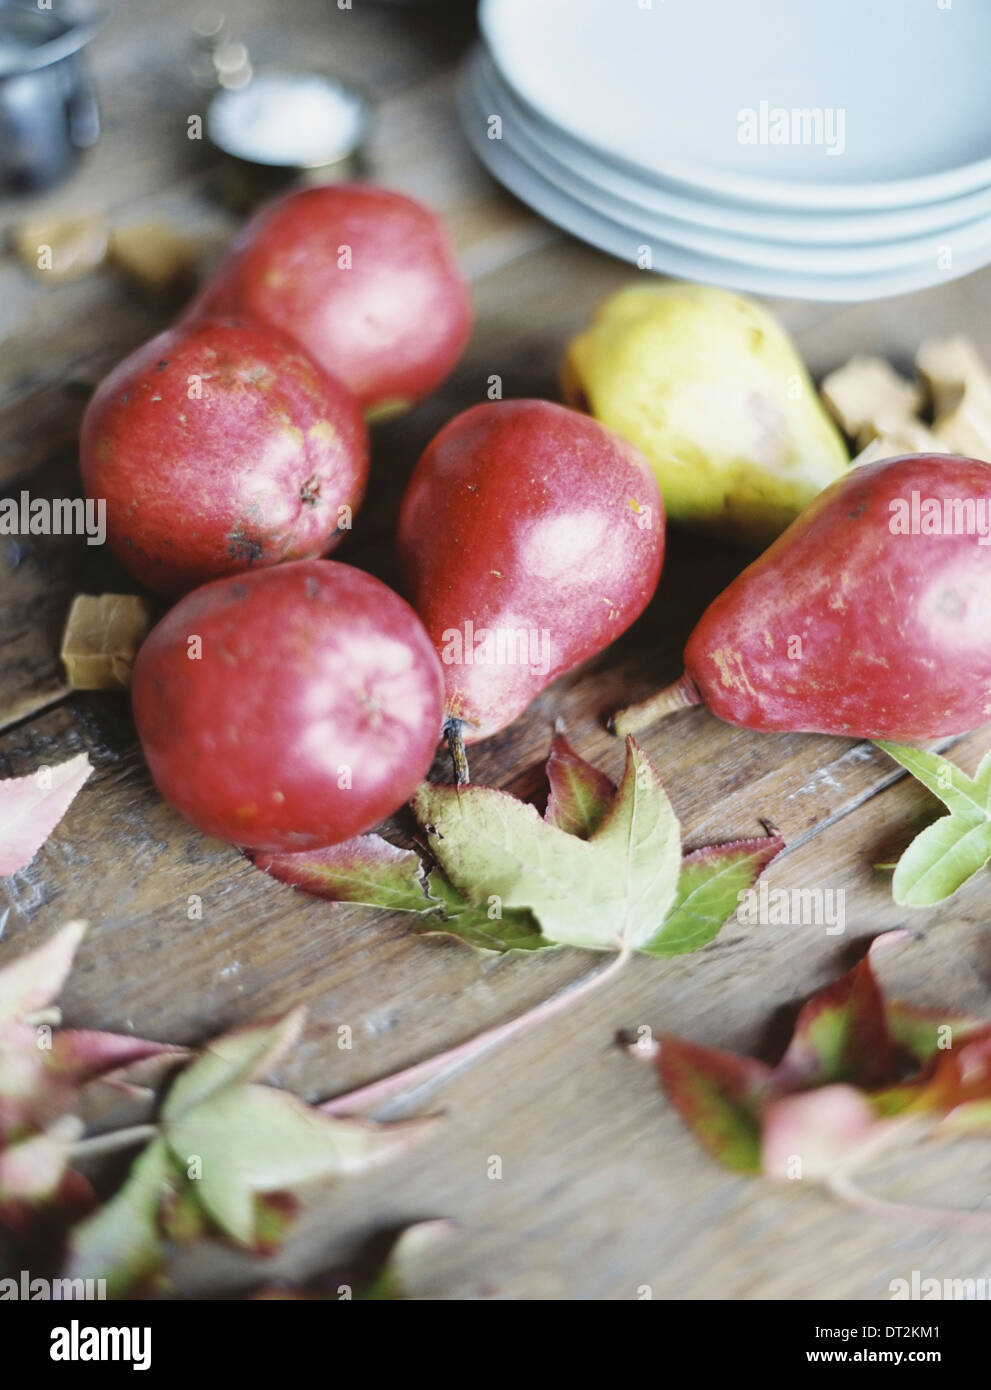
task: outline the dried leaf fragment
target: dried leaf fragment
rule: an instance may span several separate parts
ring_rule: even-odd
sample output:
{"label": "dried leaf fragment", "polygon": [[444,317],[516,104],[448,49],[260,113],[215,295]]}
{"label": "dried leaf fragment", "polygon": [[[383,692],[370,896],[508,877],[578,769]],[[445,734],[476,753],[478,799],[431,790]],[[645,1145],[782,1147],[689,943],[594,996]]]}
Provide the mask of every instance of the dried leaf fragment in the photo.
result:
{"label": "dried leaf fragment", "polygon": [[43,766],[30,776],[0,781],[0,877],[12,874],[28,865],[66,813],[75,797],[93,770],[86,754],[81,754],[55,767]]}

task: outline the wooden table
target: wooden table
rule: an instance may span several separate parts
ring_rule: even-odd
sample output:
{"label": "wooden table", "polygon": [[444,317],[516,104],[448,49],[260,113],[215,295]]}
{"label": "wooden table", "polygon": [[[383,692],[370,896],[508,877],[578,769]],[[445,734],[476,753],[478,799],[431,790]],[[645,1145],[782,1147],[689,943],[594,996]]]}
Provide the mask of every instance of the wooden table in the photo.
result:
{"label": "wooden table", "polygon": [[[636,1298],[647,1285],[655,1298],[887,1298],[892,1278],[988,1276],[986,1243],[966,1231],[920,1227],[841,1207],[804,1183],[776,1186],[734,1177],[706,1158],[664,1100],[651,1068],[633,1063],[614,1038],[642,1024],[773,1060],[801,1001],[852,963],[875,933],[904,925],[910,934],[884,956],[884,982],[915,1002],[988,1013],[991,958],[984,916],[991,901],[986,873],[941,908],[910,914],[892,905],[888,877],[871,866],[892,859],[935,811],[932,800],[871,747],[818,737],[749,735],[689,710],[646,734],[644,744],[664,775],[689,845],[759,833],[762,818],[775,822],[790,846],[770,870],[769,886],[845,889],[848,931],[838,938],[812,927],[725,928],[714,946],[682,960],[641,960],[574,1012],[452,1076],[412,1110],[443,1109],[448,1122],[397,1168],[314,1194],[276,1270],[291,1277],[325,1268],[387,1228],[432,1215],[454,1217],[458,1230],[438,1251],[416,1292],[437,1298]],[[482,956],[452,940],[417,938],[401,916],[309,900],[257,873],[232,849],[198,835],[159,801],[148,781],[123,700],[67,694],[57,655],[61,624],[73,593],[135,588],[109,557],[76,540],[0,538],[0,775],[19,775],[86,749],[97,771],[32,867],[0,883],[0,963],[46,938],[62,921],[83,915],[92,925],[63,998],[67,1021],[195,1045],[228,1026],[308,1005],[306,1037],[277,1079],[313,1100],[374,1079],[515,1015],[600,964],[577,950],[535,958]],[[347,12],[324,0],[296,0],[290,14],[273,0],[235,0],[232,19],[257,56],[326,68],[361,82],[376,102],[367,175],[428,201],[447,217],[472,285],[478,324],[465,360],[439,393],[406,418],[375,431],[372,498],[338,556],[394,578],[389,542],[400,491],[419,452],[441,423],[484,396],[490,374],[501,375],[506,396],[554,396],[561,346],[603,296],[638,273],[563,236],[498,189],[467,151],[453,106],[458,67],[472,34],[466,6],[418,14],[359,1]],[[71,182],[46,199],[2,205],[7,226],[48,207],[100,210],[115,223],[162,218],[217,246],[235,223],[216,196],[215,164],[205,143],[187,139],[187,118],[206,104],[184,75],[194,4],[129,0],[92,50],[107,126],[101,143]],[[63,497],[78,488],[73,442],[86,391],[112,363],[164,323],[169,309],[137,298],[111,269],[59,286],[37,280],[9,255],[0,260],[0,486]],[[602,713],[675,676],[681,643],[704,605],[744,563],[741,552],[672,534],[661,591],[638,626],[602,658],[555,685],[512,727],[474,753],[475,779],[522,793],[538,791],[553,718],[562,715],[577,748],[617,776],[623,748],[603,730]],[[991,353],[991,271],[903,299],[852,307],[775,302],[815,374],[865,350],[907,364],[922,336],[962,328]],[[974,1144],[925,1152],[887,1170],[877,1187],[915,1203],[988,1204],[986,1149]],[[239,1290],[259,1280],[257,1263],[227,1252],[189,1252],[176,1262],[177,1287],[187,1292]],[[955,755],[971,771],[988,732],[961,740]],[[203,921],[187,920],[187,896],[203,898]],[[353,1029],[353,1050],[337,1050],[339,1025]],[[488,1177],[489,1156],[502,1157],[502,1179]]]}

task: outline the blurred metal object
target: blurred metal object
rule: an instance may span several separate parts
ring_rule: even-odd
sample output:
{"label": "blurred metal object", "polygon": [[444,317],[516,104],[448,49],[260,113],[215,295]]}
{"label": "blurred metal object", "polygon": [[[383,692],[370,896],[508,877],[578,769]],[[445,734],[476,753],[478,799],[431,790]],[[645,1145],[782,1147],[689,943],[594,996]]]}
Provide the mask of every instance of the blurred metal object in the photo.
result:
{"label": "blurred metal object", "polygon": [[6,190],[25,191],[45,188],[69,173],[78,152],[95,144],[101,131],[96,96],[85,69],[82,51],[98,31],[106,15],[106,5],[78,0],[52,0],[52,9],[42,8],[33,0],[0,0],[0,183]]}
{"label": "blurred metal object", "polygon": [[240,211],[300,180],[325,181],[354,174],[359,167],[361,146],[367,132],[370,106],[357,89],[323,72],[267,65],[255,69],[249,48],[238,38],[227,14],[218,9],[204,9],[193,24],[192,75],[200,86],[215,88],[206,116],[206,132],[211,142],[226,158],[219,172],[224,198]]}

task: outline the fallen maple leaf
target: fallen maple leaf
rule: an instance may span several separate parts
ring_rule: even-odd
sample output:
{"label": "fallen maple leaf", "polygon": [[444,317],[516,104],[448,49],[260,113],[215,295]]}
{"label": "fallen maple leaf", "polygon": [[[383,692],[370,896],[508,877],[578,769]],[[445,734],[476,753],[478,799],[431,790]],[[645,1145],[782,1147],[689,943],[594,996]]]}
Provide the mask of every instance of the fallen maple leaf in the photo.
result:
{"label": "fallen maple leaf", "polygon": [[[701,1144],[727,1167],[776,1179],[804,1178],[825,1184],[843,1198],[894,1208],[863,1196],[851,1181],[851,1173],[908,1132],[991,1132],[991,1024],[917,1008],[884,998],[873,969],[872,954],[895,933],[877,938],[868,954],[852,970],[808,1001],[799,1013],[790,1043],[776,1067],[661,1035],[655,1057],[666,1096]],[[962,1214],[898,1208],[926,1219],[958,1219]]]}
{"label": "fallen maple leaf", "polygon": [[366,835],[324,849],[302,853],[254,855],[256,866],[299,889],[323,898],[415,914],[419,932],[451,934],[480,949],[503,952],[569,945],[663,956],[688,953],[711,942],[750,886],[785,845],[776,835],[703,847],[681,859],[680,830],[657,773],[634,739],[628,740],[626,769],[620,787],[578,755],[559,727],[555,734],[546,766],[549,794],[545,814],[504,792],[476,785],[423,784],[412,804],[433,858],[426,864],[415,850],[402,850],[377,835]]}
{"label": "fallen maple leaf", "polygon": [[475,785],[423,784],[411,804],[433,857],[429,863],[373,834],[306,854],[255,856],[255,864],[286,883],[325,898],[413,913],[419,932],[448,934],[485,951],[527,951],[571,945],[615,954],[611,964],[527,1012],[460,1045],[330,1103],[334,1114],[369,1110],[429,1081],[437,1072],[463,1064],[576,1003],[613,977],[634,951],[667,957],[697,950],[713,940],[742,897],[784,845],[776,835],[704,847],[682,858],[680,827],[655,769],[635,740],[629,738],[623,778],[618,788],[599,770],[579,756],[558,727],[546,766],[549,794],[545,814],[504,792]]}
{"label": "fallen maple leaf", "polygon": [[27,866],[64,816],[75,797],[93,770],[86,754],[82,754],[56,767],[43,767],[29,776],[0,781],[0,876],[8,876]]}
{"label": "fallen maple leaf", "polygon": [[[235,1030],[211,1041],[197,1054],[153,1042],[94,1031],[53,1028],[51,1005],[67,976],[85,927],[75,922],[0,971],[0,1225],[29,1240],[33,1220],[71,1202],[71,1219],[77,1217],[81,1194],[93,1197],[74,1165],[107,1151],[138,1150],[123,1183],[109,1202],[66,1231],[71,1277],[102,1278],[115,1295],[129,1291],[154,1274],[164,1259],[168,1242],[216,1233],[263,1254],[280,1245],[297,1206],[293,1193],[301,1185],[318,1179],[356,1175],[391,1160],[429,1132],[434,1119],[387,1126],[338,1117],[260,1081],[298,1040],[305,1016],[299,1009],[278,1022]],[[141,1122],[124,1129],[102,1128],[123,1109],[139,1109]],[[85,1117],[99,1116],[100,1131],[87,1135]]]}
{"label": "fallen maple leaf", "polygon": [[151,1143],[140,1154],[123,1186],[112,1199],[71,1233],[69,1277],[105,1277],[112,1295],[119,1295],[148,1279],[164,1261],[167,1241],[186,1240],[213,1233],[260,1253],[270,1253],[285,1234],[286,1203],[272,1199],[313,1180],[357,1175],[389,1161],[426,1134],[435,1121],[423,1120],[388,1126],[328,1116],[287,1092],[256,1083],[297,1039],[305,1015],[298,1010],[277,1023],[238,1030],[211,1041],[178,1077],[165,1096]]}
{"label": "fallen maple leaf", "polygon": [[85,1030],[54,1029],[49,1022],[34,1021],[54,1002],[69,972],[76,950],[87,928],[82,922],[69,923],[40,947],[24,954],[0,971],[0,1151],[7,1150],[16,1142],[36,1134],[78,1104],[82,1090],[90,1082],[125,1085],[131,1065],[152,1058],[185,1056],[184,1050],[129,1036]]}

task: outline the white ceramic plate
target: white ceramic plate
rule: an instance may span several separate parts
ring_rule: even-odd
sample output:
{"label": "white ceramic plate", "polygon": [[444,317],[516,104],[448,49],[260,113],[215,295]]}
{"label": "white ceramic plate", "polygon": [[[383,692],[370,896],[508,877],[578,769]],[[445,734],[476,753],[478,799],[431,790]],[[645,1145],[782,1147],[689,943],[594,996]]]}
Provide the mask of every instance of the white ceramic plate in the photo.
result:
{"label": "white ceramic plate", "polygon": [[491,113],[508,113],[536,150],[590,188],[612,196],[641,215],[655,214],[678,221],[693,229],[701,227],[794,246],[809,243],[821,246],[893,241],[955,227],[977,218],[991,215],[991,188],[915,207],[846,212],[823,209],[789,212],[767,205],[750,206],[696,194],[678,193],[677,188],[658,179],[638,178],[563,133],[522,106],[505,82],[482,45],[471,59],[479,71],[476,77],[480,93],[484,87],[492,97]]}
{"label": "white ceramic plate", "polygon": [[[929,261],[925,265],[882,274],[855,276],[800,275],[744,265],[734,261],[704,256],[664,241],[650,241],[653,270],[684,279],[715,284],[762,295],[837,302],[859,302],[913,292],[962,277],[984,264],[985,253],[955,257],[952,270],[944,270]],[[467,138],[478,156],[500,182],[540,214],[573,235],[621,259],[637,264],[644,243],[642,232],[591,209],[548,182],[516,156],[505,140],[489,140],[486,134],[488,114],[478,102],[467,80],[461,90],[462,111]]]}
{"label": "white ceramic plate", "polygon": [[[961,0],[945,9],[934,0],[587,0],[482,0],[480,19],[485,41],[508,84],[532,110],[608,159],[620,161],[637,177],[646,173],[723,196],[790,207],[883,208],[931,202],[991,186],[991,123],[988,118],[987,69],[991,45],[991,5],[985,0]],[[795,112],[821,112],[821,123],[791,119]]]}
{"label": "white ceramic plate", "polygon": [[[499,89],[484,61],[474,66],[468,80],[480,111],[502,114],[503,137],[518,158],[564,194],[619,223],[638,229],[642,240],[662,240],[701,254],[754,266],[813,275],[864,275],[929,264],[936,266],[948,250],[953,258],[983,251],[985,261],[991,261],[991,213],[970,222],[918,237],[902,236],[891,242],[836,247],[824,245],[787,246],[756,237],[716,231],[652,212],[626,198],[617,197],[582,176],[538,144],[508,95]],[[813,214],[811,220],[823,222]]]}

